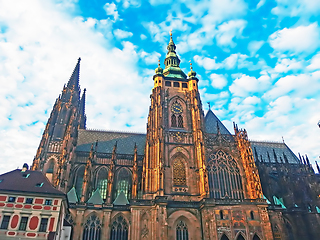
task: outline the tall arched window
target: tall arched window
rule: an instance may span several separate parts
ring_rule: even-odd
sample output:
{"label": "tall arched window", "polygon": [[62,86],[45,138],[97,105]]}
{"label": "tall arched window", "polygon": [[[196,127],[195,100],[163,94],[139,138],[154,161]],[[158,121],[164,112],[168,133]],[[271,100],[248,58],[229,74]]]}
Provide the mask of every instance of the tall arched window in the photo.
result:
{"label": "tall arched window", "polygon": [[180,158],[179,158],[175,160],[173,164],[173,185],[176,186],[185,186],[186,184],[186,171],[184,163],[182,159]]}
{"label": "tall arched window", "polygon": [[245,240],[245,238],[241,235],[243,234],[239,234],[237,238],[237,240]]}
{"label": "tall arched window", "polygon": [[257,235],[256,233],[253,238],[253,240],[260,240],[260,239]]}
{"label": "tall arched window", "polygon": [[244,197],[242,183],[239,169],[235,160],[231,156],[220,150],[219,151],[209,156],[207,167],[209,184],[210,198],[222,198],[243,199]]}
{"label": "tall arched window", "polygon": [[45,174],[49,181],[52,182],[53,182],[54,170],[55,164],[54,159],[51,159],[48,164],[48,169],[47,169]]}
{"label": "tall arched window", "polygon": [[183,128],[183,119],[182,115],[179,115],[178,118],[178,126],[179,128]]}
{"label": "tall arched window", "polygon": [[103,168],[99,169],[98,174],[97,172],[96,188],[100,190],[99,191],[101,195],[102,199],[104,199],[104,201],[107,197],[107,193],[108,171],[104,166]]}
{"label": "tall arched window", "polygon": [[171,117],[171,127],[177,127],[177,120],[175,114],[172,114]]}
{"label": "tall arched window", "polygon": [[224,233],[221,238],[221,240],[229,240],[229,239]]}
{"label": "tall arched window", "polygon": [[190,239],[188,237],[188,230],[187,226],[185,222],[180,220],[177,225],[176,228],[176,240],[186,240]]}
{"label": "tall arched window", "polygon": [[116,178],[114,195],[114,199],[119,195],[121,191],[123,191],[128,200],[129,199],[132,198],[131,197],[132,176],[131,172],[126,168],[122,167],[116,174]]}
{"label": "tall arched window", "polygon": [[99,218],[95,215],[91,215],[87,220],[85,224],[84,223],[83,236],[82,240],[100,240],[101,230],[101,222]]}
{"label": "tall arched window", "polygon": [[76,173],[75,178],[75,184],[74,184],[78,198],[80,198],[81,197],[82,189],[83,180],[85,168],[86,167],[82,166],[80,167],[79,167]]}
{"label": "tall arched window", "polygon": [[122,216],[118,216],[112,223],[110,236],[110,240],[128,240],[128,225],[126,221]]}

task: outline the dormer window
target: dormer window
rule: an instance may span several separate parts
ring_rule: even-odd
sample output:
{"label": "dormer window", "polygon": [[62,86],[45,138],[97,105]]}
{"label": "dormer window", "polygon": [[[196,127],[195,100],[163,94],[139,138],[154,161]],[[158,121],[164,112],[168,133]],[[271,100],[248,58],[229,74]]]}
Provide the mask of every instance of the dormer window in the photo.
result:
{"label": "dormer window", "polygon": [[36,187],[42,187],[43,185],[43,183],[38,183],[37,182]]}

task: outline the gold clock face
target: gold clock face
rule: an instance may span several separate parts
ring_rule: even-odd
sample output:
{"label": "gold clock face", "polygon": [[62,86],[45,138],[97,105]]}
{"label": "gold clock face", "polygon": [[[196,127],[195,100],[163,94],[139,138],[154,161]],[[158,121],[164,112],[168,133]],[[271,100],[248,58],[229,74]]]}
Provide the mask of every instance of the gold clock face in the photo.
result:
{"label": "gold clock face", "polygon": [[173,105],[172,103],[171,110],[174,114],[181,114],[183,112],[182,107],[179,103],[175,102]]}

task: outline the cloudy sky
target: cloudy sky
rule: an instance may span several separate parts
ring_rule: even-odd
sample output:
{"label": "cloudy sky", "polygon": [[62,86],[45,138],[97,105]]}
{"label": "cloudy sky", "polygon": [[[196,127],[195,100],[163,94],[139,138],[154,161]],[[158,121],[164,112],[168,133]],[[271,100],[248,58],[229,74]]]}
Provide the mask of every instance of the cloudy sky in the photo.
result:
{"label": "cloudy sky", "polygon": [[314,0],[200,0],[171,1],[167,0],[46,0],[0,0],[0,173],[21,167],[24,162],[31,163],[36,151],[45,125],[55,100],[61,92],[63,84],[67,82],[77,61],[81,57],[81,88],[87,88],[87,100],[86,111],[88,119],[87,127],[93,129],[145,132],[150,93],[153,85],[152,77],[159,58],[163,64],[171,28],[183,70],[188,73],[190,59],[200,80],[200,89],[205,112],[208,108],[206,103],[210,102],[215,113],[232,132],[232,121],[247,129],[250,140],[285,141],[295,153],[307,154],[313,162],[319,158],[320,140],[320,130],[317,126],[320,114],[320,1]]}

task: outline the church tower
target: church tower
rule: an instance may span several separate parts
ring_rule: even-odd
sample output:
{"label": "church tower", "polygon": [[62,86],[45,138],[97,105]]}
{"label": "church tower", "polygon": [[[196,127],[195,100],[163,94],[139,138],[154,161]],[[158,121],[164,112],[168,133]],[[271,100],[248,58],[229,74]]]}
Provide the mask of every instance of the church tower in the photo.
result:
{"label": "church tower", "polygon": [[176,47],[170,34],[170,41],[167,47],[168,51],[164,62],[166,66],[164,70],[160,67],[160,63],[153,78],[154,82],[154,86],[151,96],[151,104],[148,118],[145,157],[143,168],[144,178],[144,192],[147,198],[152,198],[156,196],[169,196],[179,198],[181,194],[196,198],[200,196],[206,197],[208,193],[208,186],[204,161],[205,161],[204,149],[203,122],[204,115],[198,89],[198,80],[195,72],[191,69],[187,77],[185,73],[180,69],[180,60],[176,53]]}
{"label": "church tower", "polygon": [[45,128],[42,138],[32,165],[32,170],[42,170],[48,178],[54,185],[57,188],[66,192],[66,183],[68,179],[68,173],[70,170],[70,159],[72,159],[72,155],[77,141],[78,129],[81,128],[85,129],[86,125],[85,106],[85,89],[80,100],[79,74],[80,70],[80,57],[67,84],[63,88],[62,92],[56,100]]}

